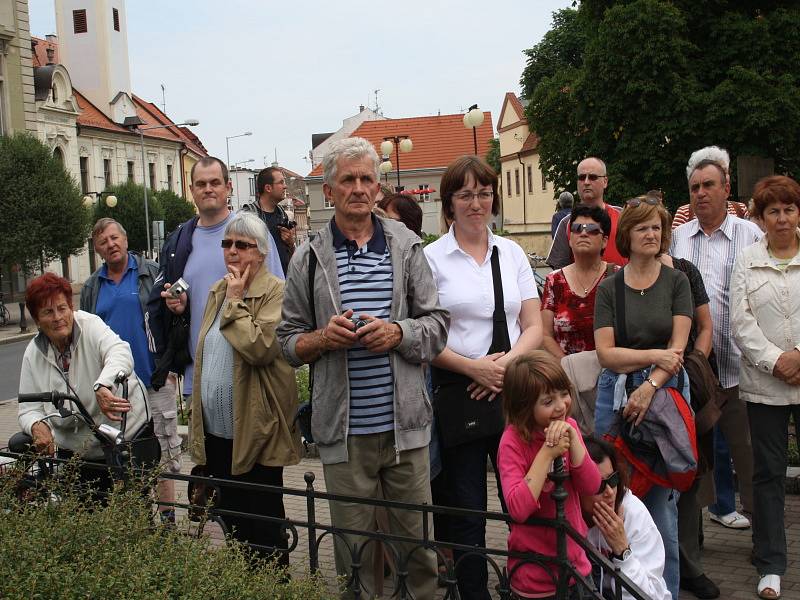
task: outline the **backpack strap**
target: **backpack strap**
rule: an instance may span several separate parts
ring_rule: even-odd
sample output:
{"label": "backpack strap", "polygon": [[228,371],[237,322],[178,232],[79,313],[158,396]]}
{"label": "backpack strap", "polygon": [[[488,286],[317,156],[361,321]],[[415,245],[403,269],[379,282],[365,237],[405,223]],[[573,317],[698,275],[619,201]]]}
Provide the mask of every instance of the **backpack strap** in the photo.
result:
{"label": "backpack strap", "polygon": [[[314,283],[315,274],[318,260],[316,254],[313,249],[309,246],[308,280],[309,303],[311,316],[312,330],[316,330],[317,326],[315,310]],[[314,363],[309,364],[309,405],[313,400],[313,386],[314,378],[313,373],[314,367]]]}

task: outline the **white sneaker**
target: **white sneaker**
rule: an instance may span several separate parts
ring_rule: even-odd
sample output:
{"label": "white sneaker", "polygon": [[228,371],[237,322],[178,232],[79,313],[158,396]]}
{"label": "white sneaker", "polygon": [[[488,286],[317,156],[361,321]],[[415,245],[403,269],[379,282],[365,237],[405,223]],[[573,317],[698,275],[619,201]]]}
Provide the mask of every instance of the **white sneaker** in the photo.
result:
{"label": "white sneaker", "polygon": [[711,520],[725,527],[733,529],[745,529],[750,528],[751,524],[748,518],[736,511],[734,511],[726,515],[719,516],[710,512],[709,515]]}

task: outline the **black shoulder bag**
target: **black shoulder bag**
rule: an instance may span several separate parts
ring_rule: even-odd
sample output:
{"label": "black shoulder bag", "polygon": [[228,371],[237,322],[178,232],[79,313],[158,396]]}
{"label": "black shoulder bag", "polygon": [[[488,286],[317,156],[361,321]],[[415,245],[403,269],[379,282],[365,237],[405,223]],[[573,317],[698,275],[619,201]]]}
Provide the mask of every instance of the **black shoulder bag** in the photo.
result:
{"label": "black shoulder bag", "polygon": [[[298,423],[302,435],[306,444],[313,444],[314,442],[311,426],[311,421],[313,409],[313,395],[314,367],[311,363],[309,366],[309,400],[303,403],[299,406],[294,420]],[[314,281],[317,264],[317,257],[312,248],[309,248],[308,283],[309,302],[311,317],[312,331],[316,329],[316,321],[314,291]]]}
{"label": "black shoulder bag", "polygon": [[[505,425],[501,399],[499,395],[492,401],[472,399],[467,389],[472,382],[470,378],[464,375],[432,366],[431,370],[434,392],[434,403],[440,437],[444,446],[448,448],[501,433]],[[487,354],[510,351],[511,347],[504,307],[504,300],[499,262],[498,248],[494,246],[491,259],[494,294],[493,333],[492,342]]]}

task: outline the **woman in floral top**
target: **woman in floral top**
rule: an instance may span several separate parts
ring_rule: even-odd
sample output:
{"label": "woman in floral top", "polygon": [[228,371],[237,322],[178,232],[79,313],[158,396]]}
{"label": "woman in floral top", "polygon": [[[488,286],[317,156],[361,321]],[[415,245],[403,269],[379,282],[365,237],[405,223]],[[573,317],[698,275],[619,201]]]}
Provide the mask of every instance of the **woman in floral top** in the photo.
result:
{"label": "woman in floral top", "polygon": [[593,317],[597,285],[609,274],[617,269],[601,258],[607,243],[611,228],[611,222],[606,212],[600,208],[578,205],[570,215],[569,244],[576,262],[552,272],[546,278],[542,300],[542,316],[544,337],[542,347],[558,358],[579,352],[594,350]]}

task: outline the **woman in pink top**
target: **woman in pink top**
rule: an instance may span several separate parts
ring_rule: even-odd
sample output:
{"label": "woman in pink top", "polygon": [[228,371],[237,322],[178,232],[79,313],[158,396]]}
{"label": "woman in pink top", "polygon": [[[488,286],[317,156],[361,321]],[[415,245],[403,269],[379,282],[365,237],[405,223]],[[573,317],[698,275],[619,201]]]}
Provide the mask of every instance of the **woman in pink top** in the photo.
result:
{"label": "woman in pink top", "polygon": [[[564,484],[568,494],[565,504],[565,515],[571,526],[584,536],[588,530],[581,514],[579,495],[596,494],[601,483],[597,465],[587,455],[579,428],[569,414],[574,392],[567,376],[556,359],[545,351],[534,351],[519,357],[507,366],[503,386],[503,406],[508,424],[502,436],[498,453],[498,465],[504,496],[510,516],[514,519],[508,539],[508,550],[514,552],[532,552],[552,556],[556,556],[556,530],[552,527],[522,524],[530,517],[555,518],[556,505],[551,496],[554,486],[547,478],[556,458],[563,457],[565,469],[569,475]],[[549,568],[510,557],[508,566],[512,590],[521,598],[549,598],[555,595],[556,564]],[[587,576],[592,570],[584,551],[568,537],[567,552],[569,561],[581,575]],[[577,592],[572,581],[572,593]]]}

